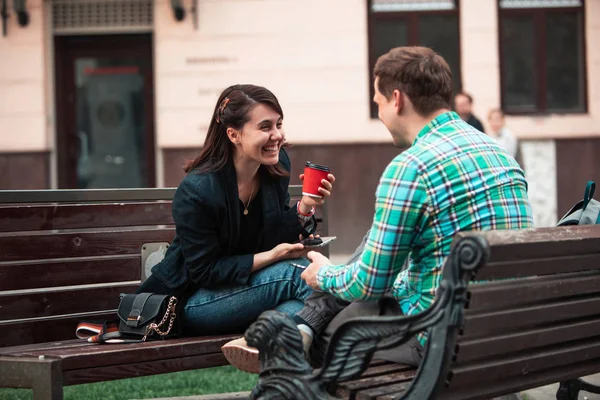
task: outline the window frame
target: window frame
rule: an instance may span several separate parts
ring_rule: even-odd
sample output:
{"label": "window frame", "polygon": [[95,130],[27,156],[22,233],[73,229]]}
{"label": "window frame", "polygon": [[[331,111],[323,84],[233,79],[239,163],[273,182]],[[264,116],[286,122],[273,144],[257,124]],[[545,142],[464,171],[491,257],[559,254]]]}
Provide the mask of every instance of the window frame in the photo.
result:
{"label": "window frame", "polygon": [[419,15],[454,15],[457,17],[458,31],[458,75],[460,79],[460,84],[457,88],[457,91],[461,92],[463,84],[462,73],[461,23],[460,0],[455,0],[455,9],[449,10],[425,10],[403,11],[386,11],[376,12],[372,10],[372,4],[373,0],[367,0],[367,25],[368,45],[369,71],[367,75],[369,80],[369,111],[370,119],[377,119],[377,109],[372,100],[374,95],[374,82],[373,71],[377,58],[375,54],[374,35],[374,27],[377,20],[404,20],[407,24],[407,30],[408,46],[414,46],[419,45]]}
{"label": "window frame", "polygon": [[[497,0],[498,30],[498,49],[500,80],[500,95],[502,108],[507,115],[523,115],[578,114],[588,114],[588,87],[587,64],[586,13],[586,1],[582,0],[582,6],[562,7],[516,8],[500,8],[501,0]],[[581,12],[580,32],[582,40],[582,50],[580,67],[582,78],[582,108],[578,110],[548,110],[547,103],[547,64],[546,41],[546,14],[563,13],[566,12]],[[505,74],[502,57],[504,46],[502,37],[504,24],[503,16],[532,16],[534,37],[534,67],[537,72],[535,84],[535,90],[536,110],[524,110],[517,106],[507,106],[505,92]]]}

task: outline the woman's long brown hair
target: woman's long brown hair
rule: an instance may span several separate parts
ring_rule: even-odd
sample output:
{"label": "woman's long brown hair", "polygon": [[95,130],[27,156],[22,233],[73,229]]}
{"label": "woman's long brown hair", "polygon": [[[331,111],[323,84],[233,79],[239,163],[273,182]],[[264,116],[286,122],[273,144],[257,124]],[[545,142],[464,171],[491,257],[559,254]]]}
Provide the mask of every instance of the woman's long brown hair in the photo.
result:
{"label": "woman's long brown hair", "polygon": [[[228,126],[241,131],[244,124],[248,122],[250,118],[249,113],[256,104],[263,104],[271,108],[283,118],[283,112],[277,99],[273,93],[264,87],[246,84],[237,84],[229,87],[222,92],[215,106],[202,151],[196,159],[186,162],[183,170],[187,173],[193,170],[197,173],[202,173],[216,171],[222,168],[233,157],[233,146],[226,133]],[[288,172],[279,163],[275,165],[264,166],[270,175],[278,177],[289,176]]]}

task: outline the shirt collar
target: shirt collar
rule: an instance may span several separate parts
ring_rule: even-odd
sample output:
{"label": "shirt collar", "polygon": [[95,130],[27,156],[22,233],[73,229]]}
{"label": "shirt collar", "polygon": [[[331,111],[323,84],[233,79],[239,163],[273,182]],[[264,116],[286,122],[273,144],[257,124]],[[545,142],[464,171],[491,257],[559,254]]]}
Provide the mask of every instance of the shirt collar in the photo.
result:
{"label": "shirt collar", "polygon": [[414,141],[413,144],[414,145],[420,140],[432,131],[437,130],[441,126],[451,121],[462,121],[462,120],[455,111],[450,111],[441,114],[431,121],[419,132]]}

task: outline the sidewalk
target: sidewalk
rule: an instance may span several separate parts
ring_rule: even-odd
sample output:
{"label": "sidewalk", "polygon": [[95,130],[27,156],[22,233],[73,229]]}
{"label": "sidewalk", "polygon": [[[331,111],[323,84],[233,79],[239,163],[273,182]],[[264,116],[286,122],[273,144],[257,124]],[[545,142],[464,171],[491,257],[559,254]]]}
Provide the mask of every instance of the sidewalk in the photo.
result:
{"label": "sidewalk", "polygon": [[[522,392],[523,400],[551,400],[556,399],[556,393],[558,389],[559,384],[553,384],[529,390]],[[600,400],[600,395],[584,392],[580,392],[579,396],[579,400]],[[583,378],[589,383],[600,386],[600,374],[595,374]]]}

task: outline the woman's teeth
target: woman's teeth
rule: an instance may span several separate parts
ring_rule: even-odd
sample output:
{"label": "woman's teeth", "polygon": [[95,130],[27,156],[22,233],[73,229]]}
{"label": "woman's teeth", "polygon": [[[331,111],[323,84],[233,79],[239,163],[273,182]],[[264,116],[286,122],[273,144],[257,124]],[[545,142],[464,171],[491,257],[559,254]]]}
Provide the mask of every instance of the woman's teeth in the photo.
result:
{"label": "woman's teeth", "polygon": [[265,152],[276,152],[278,150],[278,146],[267,146],[263,147],[263,149]]}

